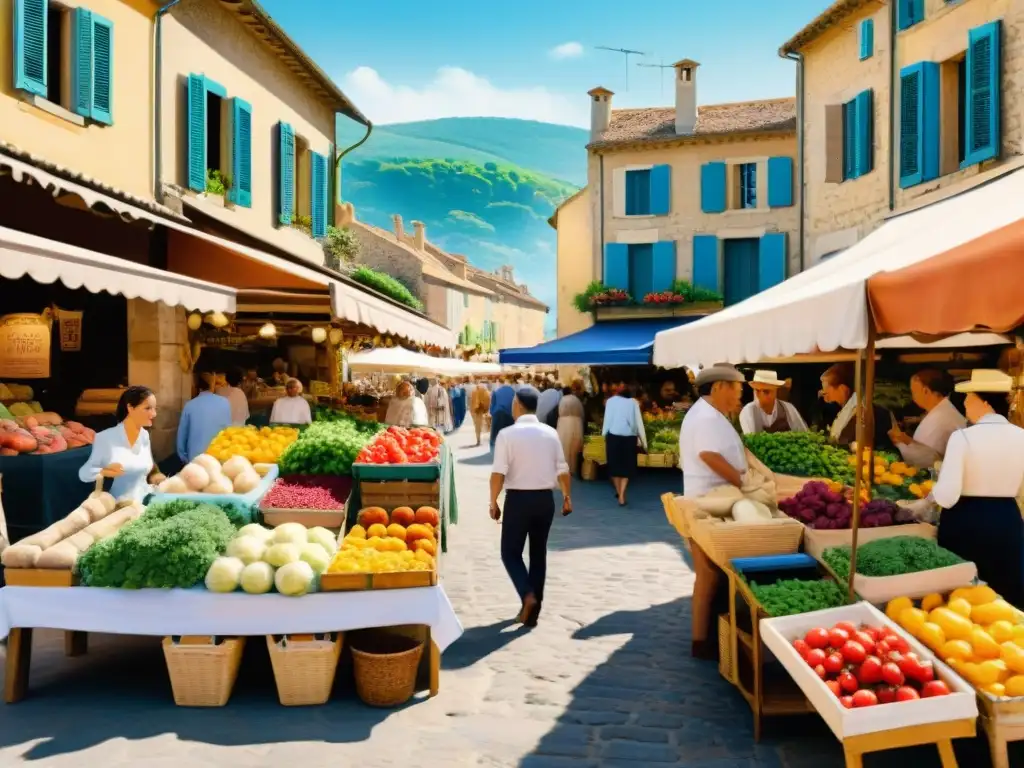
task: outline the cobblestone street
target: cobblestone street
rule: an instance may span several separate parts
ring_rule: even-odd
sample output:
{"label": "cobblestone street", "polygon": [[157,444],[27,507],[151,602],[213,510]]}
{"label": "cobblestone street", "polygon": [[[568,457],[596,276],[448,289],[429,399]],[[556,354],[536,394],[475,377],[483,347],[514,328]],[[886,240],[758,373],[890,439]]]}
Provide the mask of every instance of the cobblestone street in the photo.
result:
{"label": "cobblestone street", "polygon": [[[174,707],[157,639],[93,637],[87,657],[67,659],[58,632],[38,632],[33,663],[31,696],[19,705],[5,707],[0,718],[0,766],[26,761],[43,766],[141,766],[185,768],[288,765],[429,768],[504,766],[527,768],[600,768],[672,765],[694,768],[829,768],[843,765],[841,748],[816,716],[767,722],[762,743],[754,744],[749,707],[718,674],[716,665],[689,657],[689,596],[693,580],[676,533],[667,525],[658,496],[679,483],[675,471],[643,473],[631,490],[631,506],[619,509],[607,482],[576,483],[574,515],[556,521],[552,535],[546,608],[538,628],[529,632],[510,624],[518,603],[498,557],[498,528],[485,514],[489,454],[466,446],[473,441],[465,428],[451,439],[459,459],[460,525],[453,530],[450,551],[444,563],[444,586],[467,632],[444,655],[440,696],[413,702],[399,711],[380,711],[361,706],[351,689],[350,674],[342,674],[330,705],[293,710],[278,706],[266,651],[251,643],[233,698],[223,710],[189,710]],[[865,765],[875,768],[911,763],[917,768],[940,765],[933,748],[868,757]],[[956,746],[961,766],[987,766],[987,746],[980,740]],[[1011,761],[1024,759],[1020,750],[1011,752]]]}

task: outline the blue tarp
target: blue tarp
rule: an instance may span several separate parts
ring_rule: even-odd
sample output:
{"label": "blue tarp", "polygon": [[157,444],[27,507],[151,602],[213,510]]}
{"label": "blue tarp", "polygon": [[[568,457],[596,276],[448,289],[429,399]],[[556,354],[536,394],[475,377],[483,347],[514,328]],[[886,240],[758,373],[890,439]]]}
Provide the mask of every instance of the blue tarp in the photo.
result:
{"label": "blue tarp", "polygon": [[655,334],[698,320],[701,316],[657,319],[603,321],[580,332],[531,347],[503,349],[499,353],[499,362],[503,364],[522,365],[565,364],[596,365],[647,365],[651,363]]}

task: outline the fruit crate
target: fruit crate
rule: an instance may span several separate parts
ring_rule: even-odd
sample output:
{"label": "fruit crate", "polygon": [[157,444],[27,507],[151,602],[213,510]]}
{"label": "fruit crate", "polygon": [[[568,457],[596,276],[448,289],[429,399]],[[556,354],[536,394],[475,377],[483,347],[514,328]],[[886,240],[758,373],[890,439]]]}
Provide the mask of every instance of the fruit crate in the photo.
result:
{"label": "fruit crate", "polygon": [[400,506],[409,506],[415,509],[421,506],[432,506],[440,509],[440,481],[424,482],[402,481],[374,482],[367,481],[360,483],[360,508],[378,506],[391,510]]}
{"label": "fruit crate", "polygon": [[[441,556],[440,543],[434,556],[435,568],[429,571],[405,571],[376,573],[366,572],[322,573],[319,580],[319,592],[343,591],[355,591],[416,588],[437,586],[438,582],[437,565]],[[339,545],[352,526],[348,524],[339,540]]]}
{"label": "fruit crate", "polygon": [[357,481],[431,481],[440,479],[441,469],[440,460],[426,463],[386,464],[376,464],[354,463],[352,467],[352,476]]}
{"label": "fruit crate", "polygon": [[657,453],[643,454],[638,454],[637,462],[638,467],[657,468],[672,468],[677,466],[677,459],[675,453]]}
{"label": "fruit crate", "polygon": [[[805,527],[803,542],[805,552],[820,561],[823,553],[826,549],[843,546],[852,546],[852,529],[834,530],[820,530],[809,527]],[[873,528],[859,528],[858,545],[880,539],[901,536],[910,536],[928,539],[936,539],[937,531],[936,526],[926,523],[914,523]]]}

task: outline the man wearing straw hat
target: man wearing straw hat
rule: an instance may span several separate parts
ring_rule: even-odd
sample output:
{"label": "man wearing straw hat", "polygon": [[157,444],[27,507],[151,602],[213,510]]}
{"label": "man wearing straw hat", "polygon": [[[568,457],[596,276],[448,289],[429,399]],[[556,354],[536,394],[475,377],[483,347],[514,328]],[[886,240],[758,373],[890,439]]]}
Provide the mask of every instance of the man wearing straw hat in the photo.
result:
{"label": "man wearing straw hat", "polygon": [[741,411],[739,419],[741,428],[744,434],[767,432],[807,431],[808,427],[795,406],[778,398],[779,390],[786,385],[785,381],[779,379],[775,371],[765,370],[757,370],[749,383],[754,395],[754,400],[746,405]]}

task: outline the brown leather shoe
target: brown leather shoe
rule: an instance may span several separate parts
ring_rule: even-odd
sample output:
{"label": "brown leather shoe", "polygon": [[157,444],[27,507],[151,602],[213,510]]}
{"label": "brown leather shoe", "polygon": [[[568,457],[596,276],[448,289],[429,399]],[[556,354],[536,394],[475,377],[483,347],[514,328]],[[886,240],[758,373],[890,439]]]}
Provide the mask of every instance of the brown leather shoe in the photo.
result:
{"label": "brown leather shoe", "polygon": [[535,615],[539,606],[539,603],[534,595],[530,593],[523,599],[521,611],[517,619],[519,623],[527,624],[532,619],[536,622]]}

